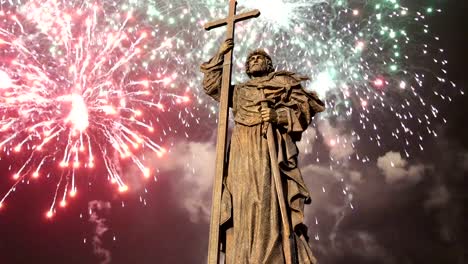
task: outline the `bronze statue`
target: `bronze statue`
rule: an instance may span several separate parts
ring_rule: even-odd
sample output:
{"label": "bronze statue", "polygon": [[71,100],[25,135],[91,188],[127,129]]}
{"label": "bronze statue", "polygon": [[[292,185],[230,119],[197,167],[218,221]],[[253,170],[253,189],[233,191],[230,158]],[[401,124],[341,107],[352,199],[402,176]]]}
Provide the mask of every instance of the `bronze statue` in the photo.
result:
{"label": "bronze statue", "polygon": [[[304,212],[304,204],[310,203],[310,196],[297,165],[298,152],[296,143],[307,128],[315,114],[324,110],[324,103],[313,93],[305,91],[300,84],[309,78],[287,71],[275,71],[271,58],[264,50],[256,50],[249,54],[246,63],[246,73],[250,77],[249,81],[232,86],[228,102],[233,112],[235,124],[231,137],[227,171],[222,180],[222,192],[220,201],[212,201],[220,205],[220,215],[211,217],[219,217],[220,235],[227,264],[250,264],[317,263],[308,243],[307,228],[303,222]],[[232,39],[227,39],[222,44],[217,54],[207,62],[201,65],[201,69],[204,74],[203,86],[206,93],[219,102],[226,54],[231,52],[234,45]]]}

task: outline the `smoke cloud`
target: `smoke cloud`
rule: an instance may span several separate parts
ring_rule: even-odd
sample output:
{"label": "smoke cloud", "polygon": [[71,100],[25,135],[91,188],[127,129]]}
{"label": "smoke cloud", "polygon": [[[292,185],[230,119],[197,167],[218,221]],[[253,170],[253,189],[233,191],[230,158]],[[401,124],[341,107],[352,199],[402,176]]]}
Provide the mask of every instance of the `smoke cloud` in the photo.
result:
{"label": "smoke cloud", "polygon": [[165,161],[158,164],[161,173],[177,172],[172,174],[178,177],[173,179],[176,186],[177,195],[180,199],[182,207],[187,210],[190,216],[190,220],[195,223],[202,222],[208,222],[211,208],[211,203],[212,185],[214,176],[215,164],[215,146],[210,142],[181,142],[173,148],[169,154],[170,158]]}
{"label": "smoke cloud", "polygon": [[329,149],[331,157],[336,160],[346,160],[351,155],[355,152],[353,142],[357,139],[351,134],[345,132],[350,130],[346,128],[344,124],[335,127],[331,124],[329,120],[321,120],[318,124],[318,130],[322,136]]}
{"label": "smoke cloud", "polygon": [[107,213],[111,208],[110,202],[107,202],[94,200],[89,202],[88,204],[89,218],[89,222],[94,225],[94,234],[92,239],[93,251],[101,260],[100,263],[103,264],[109,264],[111,261],[111,255],[110,251],[104,248],[103,247],[102,237],[104,233],[109,229],[106,223],[106,219],[99,214]]}
{"label": "smoke cloud", "polygon": [[396,152],[388,152],[383,156],[378,158],[377,163],[377,167],[384,173],[385,179],[387,183],[392,184],[407,181],[405,182],[415,183],[420,181],[425,170],[426,169],[424,165],[420,164],[408,166],[408,162],[402,158],[400,153]]}

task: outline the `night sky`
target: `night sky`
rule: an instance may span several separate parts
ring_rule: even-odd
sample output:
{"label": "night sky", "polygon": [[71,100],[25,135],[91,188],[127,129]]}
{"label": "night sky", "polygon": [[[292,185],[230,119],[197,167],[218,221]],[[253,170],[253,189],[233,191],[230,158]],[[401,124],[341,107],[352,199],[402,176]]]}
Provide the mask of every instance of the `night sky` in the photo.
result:
{"label": "night sky", "polygon": [[[369,163],[356,165],[352,170],[344,169],[331,172],[326,168],[302,158],[301,166],[304,177],[312,193],[313,202],[306,210],[312,249],[321,264],[421,264],[468,264],[468,247],[466,215],[468,164],[468,98],[454,93],[452,103],[438,106],[449,123],[434,125],[439,137],[427,139],[421,154],[402,162],[401,171],[386,166],[384,160],[392,157],[397,149],[389,149],[382,153],[375,153],[375,159]],[[107,257],[111,259],[110,263],[124,264],[133,263],[204,263],[208,246],[209,216],[214,159],[215,137],[212,130],[191,128],[191,141],[181,138],[168,155],[156,161],[160,164],[158,182],[134,182],[138,187],[124,194],[117,194],[107,183],[96,180],[88,190],[83,189],[74,200],[51,219],[45,219],[44,212],[50,203],[50,195],[43,194],[56,191],[53,182],[22,186],[9,198],[7,207],[0,211],[0,264],[48,263],[84,264],[101,263]],[[468,84],[467,62],[468,58],[468,4],[462,0],[432,1],[444,11],[430,19],[431,31],[441,39],[437,45],[446,50],[449,78],[465,91]],[[336,176],[341,176],[350,181],[353,210],[343,201],[342,186]],[[96,201],[102,207],[92,218],[88,212],[89,201]],[[215,120],[204,120],[206,127],[215,128]],[[6,190],[5,179],[0,179],[1,191]],[[143,192],[147,205],[139,201]],[[1,163],[0,170],[6,170],[7,164]],[[322,192],[323,185],[328,191]]]}

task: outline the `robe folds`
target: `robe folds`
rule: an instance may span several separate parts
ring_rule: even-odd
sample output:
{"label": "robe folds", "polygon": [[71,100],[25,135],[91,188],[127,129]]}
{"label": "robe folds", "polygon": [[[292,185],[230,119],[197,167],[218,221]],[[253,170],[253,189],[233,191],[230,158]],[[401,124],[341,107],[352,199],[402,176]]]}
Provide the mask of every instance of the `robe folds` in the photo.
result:
{"label": "robe folds", "polygon": [[[235,122],[230,142],[227,174],[223,180],[220,226],[223,248],[227,264],[284,264],[284,260],[281,216],[272,175],[272,166],[279,166],[290,221],[295,237],[299,264],[317,263],[308,243],[307,228],[303,222],[304,216],[304,204],[310,203],[310,196],[297,164],[298,149],[295,143],[300,140],[302,132],[306,130],[314,114],[324,110],[324,103],[313,93],[305,91],[300,83],[308,78],[286,71],[276,71],[265,76],[256,78],[234,86],[230,102]],[[201,66],[204,77],[203,85],[205,92],[215,100],[219,100],[222,78],[223,56],[218,54]],[[278,115],[278,122],[273,125],[278,160],[278,164],[271,164],[265,130],[265,125],[261,116],[262,102],[267,102],[270,108],[275,109]]]}

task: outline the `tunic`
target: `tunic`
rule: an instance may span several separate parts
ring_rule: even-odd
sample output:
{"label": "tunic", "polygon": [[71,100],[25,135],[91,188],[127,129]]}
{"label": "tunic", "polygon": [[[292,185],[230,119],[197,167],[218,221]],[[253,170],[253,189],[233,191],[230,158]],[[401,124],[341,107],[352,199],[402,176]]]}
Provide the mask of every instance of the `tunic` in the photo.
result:
{"label": "tunic", "polygon": [[[286,71],[277,71],[263,77],[259,77],[234,86],[232,99],[229,103],[233,113],[235,124],[231,135],[227,174],[223,180],[220,229],[226,264],[285,264],[283,249],[281,217],[271,167],[279,165],[289,218],[295,237],[299,264],[317,263],[308,244],[307,228],[303,222],[304,214],[304,204],[310,203],[310,196],[297,165],[298,152],[296,142],[300,140],[302,132],[307,128],[314,114],[324,110],[324,103],[318,99],[317,94],[306,92],[299,83],[308,78]],[[222,73],[223,56],[218,54],[209,61],[201,65],[201,69],[204,74],[203,86],[206,94],[219,101]],[[278,115],[278,124],[272,124],[277,148],[278,164],[271,164],[269,155],[267,139],[264,135],[265,127],[260,112],[264,101],[268,102],[270,108],[275,109]]]}

